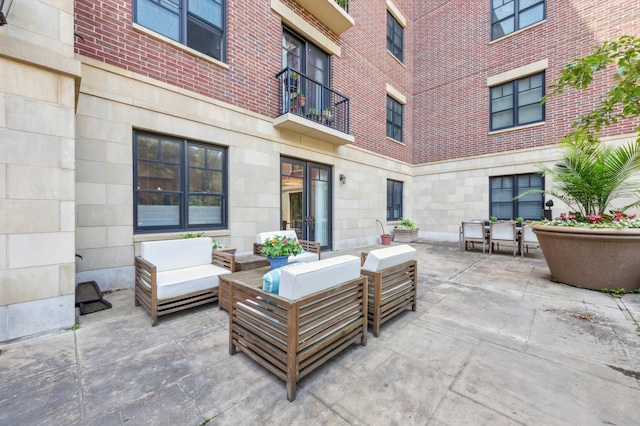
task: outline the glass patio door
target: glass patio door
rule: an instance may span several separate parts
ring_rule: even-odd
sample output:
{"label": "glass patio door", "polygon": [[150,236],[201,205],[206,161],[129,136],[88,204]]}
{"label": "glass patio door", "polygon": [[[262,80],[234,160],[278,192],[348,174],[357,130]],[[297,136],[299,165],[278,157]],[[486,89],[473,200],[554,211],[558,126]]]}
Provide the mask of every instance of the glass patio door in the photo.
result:
{"label": "glass patio door", "polygon": [[331,249],[332,234],[331,197],[331,170],[329,166],[293,159],[281,158],[281,229],[294,229],[300,239],[320,242],[323,250]]}

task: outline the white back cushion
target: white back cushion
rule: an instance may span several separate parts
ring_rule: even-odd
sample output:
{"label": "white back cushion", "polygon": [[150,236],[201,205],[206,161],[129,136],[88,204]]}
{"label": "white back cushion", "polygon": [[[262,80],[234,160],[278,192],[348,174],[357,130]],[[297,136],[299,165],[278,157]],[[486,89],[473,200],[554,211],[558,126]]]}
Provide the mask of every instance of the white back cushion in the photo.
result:
{"label": "white back cushion", "polygon": [[298,239],[295,230],[282,230],[280,231],[273,231],[258,233],[256,236],[256,243],[260,244],[264,244],[265,239],[273,237],[277,235],[279,236],[283,236],[297,240]]}
{"label": "white back cushion", "polygon": [[359,259],[355,256],[349,255],[344,255],[336,257],[300,265],[295,268],[282,269],[280,281],[279,295],[289,299],[294,300],[322,290],[327,289],[359,277],[360,273]]}
{"label": "white back cushion", "polygon": [[516,238],[516,227],[515,223],[498,222],[496,223],[491,223],[490,228],[490,233],[491,239],[512,240]]}
{"label": "white back cushion", "polygon": [[212,240],[208,237],[194,238],[147,242],[141,243],[141,257],[153,264],[157,267],[157,272],[210,264],[212,263]]}
{"label": "white back cushion", "polygon": [[480,222],[463,222],[462,225],[463,234],[464,238],[470,238],[483,239],[485,234],[484,223]]}
{"label": "white back cushion", "polygon": [[416,250],[412,247],[408,245],[399,245],[386,248],[378,249],[370,251],[367,256],[362,268],[370,271],[377,272],[415,259],[416,254]]}

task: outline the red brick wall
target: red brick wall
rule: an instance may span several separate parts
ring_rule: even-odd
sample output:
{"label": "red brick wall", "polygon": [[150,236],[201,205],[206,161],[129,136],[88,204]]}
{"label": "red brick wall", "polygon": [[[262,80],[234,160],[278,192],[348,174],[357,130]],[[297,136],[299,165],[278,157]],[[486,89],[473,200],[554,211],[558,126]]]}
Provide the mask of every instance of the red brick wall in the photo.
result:
{"label": "red brick wall", "polygon": [[[486,82],[488,77],[547,58],[549,62],[546,77],[547,86],[557,78],[562,67],[575,58],[589,53],[594,45],[603,40],[616,38],[623,34],[640,35],[640,2],[627,0],[603,2],[594,0],[571,1],[565,0],[547,0],[547,22],[515,35],[490,43],[490,2],[457,1],[441,1],[416,2],[414,13],[415,26],[414,133],[414,162],[420,163],[500,152],[555,143],[570,130],[570,125],[582,111],[587,111],[595,105],[599,96],[610,83],[604,76],[597,79],[592,90],[579,92],[569,91],[561,96],[551,98],[546,105],[546,120],[543,126],[489,134],[489,92]],[[630,122],[610,127],[602,134],[609,135],[631,132],[634,127]]]}
{"label": "red brick wall", "polygon": [[[374,1],[356,1],[349,5],[349,12],[356,22],[354,26],[342,35],[342,59],[334,62],[334,81],[344,81],[345,92],[351,99],[351,124],[352,132],[356,137],[356,144],[366,149],[408,162],[412,162],[413,135],[411,131],[413,122],[412,103],[413,41],[412,22],[413,0],[394,0],[394,3],[408,22],[404,32],[404,66],[398,63],[387,51],[386,27],[387,17],[386,1],[380,0]],[[388,140],[386,136],[386,83],[388,83],[407,97],[407,103],[403,111],[403,145]]]}
{"label": "red brick wall", "polygon": [[[83,36],[84,41],[77,39],[76,51],[83,55],[256,112],[273,117],[277,114],[278,93],[275,75],[281,68],[281,17],[271,10],[269,0],[240,0],[228,1],[227,70],[133,29],[132,20],[132,0],[76,0],[76,31]],[[331,32],[292,0],[281,0],[331,39],[342,47],[342,57],[332,57],[332,87],[349,98],[351,102],[351,132],[356,138],[355,144],[405,161],[411,161],[411,115],[409,108],[405,109],[405,147],[386,140],[386,100],[385,83],[389,82],[410,99],[411,89],[411,35],[405,31],[406,69],[399,65],[386,52],[386,6],[384,0],[354,2],[349,8],[357,24],[339,37]],[[408,20],[411,16],[411,0],[394,1]]]}
{"label": "red brick wall", "polygon": [[[599,41],[616,37],[622,33],[640,34],[640,2],[627,0],[599,1],[547,0],[547,22],[516,35],[490,43],[490,2],[394,0],[395,4],[408,21],[405,31],[405,64],[401,65],[386,52],[386,0],[355,1],[349,8],[356,25],[337,38],[292,0],[282,0],[341,47],[342,56],[332,58],[332,87],[351,99],[351,130],[357,146],[408,162],[422,163],[552,144],[568,132],[578,113],[590,108],[608,82],[601,78],[590,93],[571,93],[551,99],[546,105],[546,123],[542,126],[489,134],[489,105],[486,78],[545,58],[549,60],[547,84],[557,78],[560,68],[574,58],[584,55]],[[270,1],[241,0],[228,2],[227,70],[132,29],[131,0],[76,0],[76,30],[85,38],[76,42],[76,52],[122,68],[272,117],[276,115],[279,94],[274,76],[281,68],[281,19],[270,7]],[[386,138],[386,82],[406,96],[403,144],[394,143]],[[634,126],[626,122],[607,130],[605,134],[629,133]]]}
{"label": "red brick wall", "polygon": [[79,53],[134,72],[257,112],[270,115],[277,109],[276,86],[275,74],[280,70],[281,27],[279,17],[272,12],[267,1],[233,1],[228,9],[227,69],[219,67],[147,35],[134,30],[132,23],[132,0],[76,0],[75,16],[77,32],[83,36],[84,41],[76,39],[76,49]]}

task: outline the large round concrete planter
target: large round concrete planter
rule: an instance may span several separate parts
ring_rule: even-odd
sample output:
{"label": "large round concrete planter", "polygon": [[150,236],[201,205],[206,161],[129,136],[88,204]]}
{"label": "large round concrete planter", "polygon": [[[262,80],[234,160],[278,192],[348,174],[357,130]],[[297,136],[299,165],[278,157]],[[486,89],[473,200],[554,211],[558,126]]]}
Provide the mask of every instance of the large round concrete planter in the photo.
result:
{"label": "large round concrete planter", "polygon": [[418,238],[418,233],[419,227],[414,230],[398,228],[394,228],[393,233],[394,231],[394,241],[401,243],[408,243],[416,241]]}
{"label": "large round concrete planter", "polygon": [[640,249],[640,229],[625,229],[561,227],[541,225],[534,225],[533,230],[537,237],[544,256],[550,270],[552,279],[570,285],[594,290],[623,288],[627,293],[640,287],[640,263],[639,259]]}

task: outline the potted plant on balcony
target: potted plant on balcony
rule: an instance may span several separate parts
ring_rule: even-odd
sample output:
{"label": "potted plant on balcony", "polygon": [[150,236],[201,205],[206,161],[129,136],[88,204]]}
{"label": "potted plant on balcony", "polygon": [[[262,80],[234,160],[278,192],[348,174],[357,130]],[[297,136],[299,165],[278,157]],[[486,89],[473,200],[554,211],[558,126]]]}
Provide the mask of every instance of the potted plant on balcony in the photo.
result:
{"label": "potted plant on balcony", "polygon": [[306,100],[304,93],[300,92],[297,92],[296,97],[298,106],[302,108],[305,106]]}
{"label": "potted plant on balcony", "polygon": [[288,86],[290,91],[293,92],[297,92],[298,84],[298,77],[299,77],[298,73],[292,70],[289,70],[288,75]]}
{"label": "potted plant on balcony", "polygon": [[319,122],[321,119],[320,111],[319,110],[314,108],[310,108],[308,111],[308,112],[307,116],[310,120]]}
{"label": "potted plant on balcony", "polygon": [[[541,173],[554,182],[550,189],[527,192],[542,192],[564,201],[574,212],[562,214],[554,220],[546,220],[532,225],[554,280],[575,286],[597,290],[612,288],[630,291],[640,287],[640,262],[636,261],[640,249],[640,221],[634,214],[626,215],[625,210],[640,206],[640,186],[632,178],[640,172],[640,137],[626,145],[611,146],[602,144],[595,135],[601,128],[625,119],[635,120],[640,116],[640,105],[637,101],[637,94],[640,89],[640,38],[624,36],[618,40],[606,42],[596,47],[593,53],[577,60],[563,69],[561,76],[551,87],[552,91],[548,96],[560,94],[567,86],[584,90],[592,81],[594,72],[604,70],[610,63],[618,66],[613,85],[601,99],[599,107],[583,116],[573,125],[576,130],[561,141],[563,157],[552,168],[541,166]],[[614,206],[619,199],[628,200],[626,205]],[[640,131],[640,125],[635,130]]]}
{"label": "potted plant on balcony", "polygon": [[401,218],[399,223],[394,229],[394,241],[398,242],[407,243],[417,240],[418,236],[418,232],[419,228],[417,228],[412,220],[408,218]]}
{"label": "potted plant on balcony", "polygon": [[322,115],[325,123],[326,124],[330,126],[333,118],[333,116],[329,108],[325,108]]}

